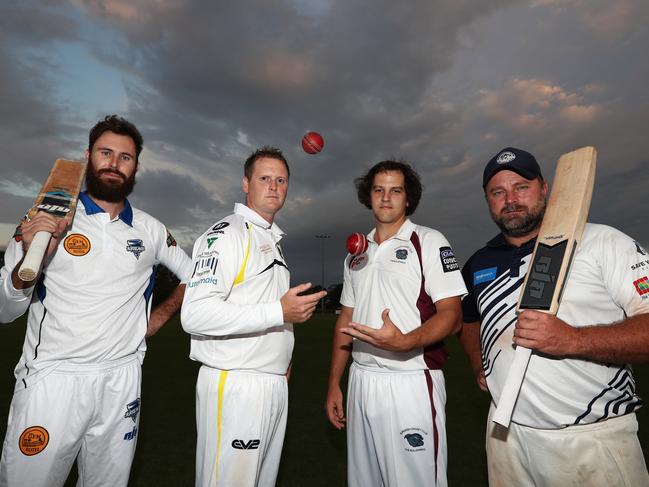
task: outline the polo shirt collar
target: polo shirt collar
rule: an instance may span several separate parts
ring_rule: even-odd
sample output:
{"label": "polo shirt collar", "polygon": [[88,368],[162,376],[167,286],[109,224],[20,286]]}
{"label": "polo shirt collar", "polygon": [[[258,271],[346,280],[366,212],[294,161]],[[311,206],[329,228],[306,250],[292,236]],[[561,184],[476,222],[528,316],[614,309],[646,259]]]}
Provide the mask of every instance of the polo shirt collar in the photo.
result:
{"label": "polo shirt collar", "polygon": [[[506,247],[514,247],[508,243],[502,233],[499,234],[487,242],[486,245],[493,248]],[[536,236],[523,244],[519,247],[522,248],[533,247],[536,241]]]}
{"label": "polo shirt collar", "polygon": [[243,217],[247,220],[256,225],[265,229],[270,229],[272,233],[276,235],[281,237],[285,235],[285,234],[275,222],[271,224],[262,217],[256,212],[250,208],[243,204],[239,203],[235,203],[234,209],[234,213],[239,215]]}
{"label": "polo shirt collar", "polygon": [[[391,237],[392,238],[405,241],[410,241],[411,236],[416,226],[410,219],[406,219],[396,234]],[[376,228],[374,228],[367,236],[369,240],[375,243],[374,236],[376,232]]]}
{"label": "polo shirt collar", "polygon": [[[105,212],[87,193],[85,190],[79,194],[79,199],[82,203],[85,211],[87,215],[91,215]],[[133,215],[133,211],[128,199],[124,199],[124,209],[119,213],[118,218],[128,225],[132,227]]]}

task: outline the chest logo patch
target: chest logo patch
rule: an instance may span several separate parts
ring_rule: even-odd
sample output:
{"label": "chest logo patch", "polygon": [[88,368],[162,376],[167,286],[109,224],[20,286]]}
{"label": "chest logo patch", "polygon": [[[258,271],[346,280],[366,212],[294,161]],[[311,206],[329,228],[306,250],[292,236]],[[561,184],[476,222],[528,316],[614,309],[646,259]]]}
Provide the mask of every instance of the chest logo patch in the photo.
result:
{"label": "chest logo patch", "polygon": [[21,453],[27,456],[33,456],[43,451],[47,446],[49,442],[49,433],[43,426],[32,426],[24,430],[19,439],[19,446]]}
{"label": "chest logo patch", "polygon": [[406,260],[408,256],[408,249],[402,248],[396,250],[395,255],[396,259],[401,260]]}
{"label": "chest logo patch", "polygon": [[91,248],[91,244],[88,238],[81,234],[72,234],[67,236],[64,240],[63,245],[65,249],[70,255],[77,256],[83,256],[89,253]]}
{"label": "chest logo patch", "polygon": [[491,267],[493,268],[482,269],[474,272],[473,279],[473,284],[475,285],[492,281],[497,277],[497,267]]}
{"label": "chest logo patch", "polygon": [[145,251],[145,247],[141,239],[127,239],[126,251],[133,253],[137,260],[139,258],[140,254]]}

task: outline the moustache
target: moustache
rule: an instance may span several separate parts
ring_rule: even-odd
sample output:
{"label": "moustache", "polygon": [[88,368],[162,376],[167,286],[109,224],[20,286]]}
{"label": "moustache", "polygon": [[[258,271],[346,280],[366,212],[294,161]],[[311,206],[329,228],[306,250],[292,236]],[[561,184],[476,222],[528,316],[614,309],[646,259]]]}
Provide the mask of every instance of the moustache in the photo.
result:
{"label": "moustache", "polygon": [[520,211],[527,211],[528,209],[527,207],[519,205],[506,205],[501,211],[501,215],[513,212]]}
{"label": "moustache", "polygon": [[117,170],[113,169],[107,169],[109,168],[105,169],[101,169],[97,171],[97,176],[100,176],[104,174],[113,174],[119,176],[123,181],[126,180],[126,176],[124,174]]}

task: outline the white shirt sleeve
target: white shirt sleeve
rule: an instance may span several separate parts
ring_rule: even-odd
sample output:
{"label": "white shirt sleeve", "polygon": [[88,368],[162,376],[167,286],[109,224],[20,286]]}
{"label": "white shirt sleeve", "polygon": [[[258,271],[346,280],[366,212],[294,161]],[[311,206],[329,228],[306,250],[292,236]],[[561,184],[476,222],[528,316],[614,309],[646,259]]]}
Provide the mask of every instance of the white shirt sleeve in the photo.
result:
{"label": "white shirt sleeve", "polygon": [[21,259],[23,255],[22,244],[16,241],[12,238],[9,242],[5,254],[5,263],[0,272],[0,323],[10,323],[27,311],[31,302],[31,297],[34,289],[34,285],[26,289],[18,290],[14,288],[11,275],[14,268]]}
{"label": "white shirt sleeve", "polygon": [[343,264],[344,268],[343,277],[343,287],[340,300],[340,304],[347,307],[354,308],[355,302],[354,295],[354,291],[351,279],[350,264],[353,257],[348,254]]}
{"label": "white shirt sleeve", "polygon": [[186,288],[181,313],[181,320],[184,330],[191,334],[211,336],[223,336],[247,334],[265,331],[269,328],[284,325],[282,306],[280,301],[261,303],[234,303],[228,299],[236,278],[245,258],[246,232],[231,224],[229,230],[208,244],[209,234],[204,234],[195,242],[192,259],[192,273]]}
{"label": "white shirt sleeve", "polygon": [[169,232],[164,225],[160,224],[162,235],[161,242],[158,246],[158,261],[170,270],[180,280],[182,284],[186,284],[191,275],[192,267],[192,261],[183,249],[179,247]]}
{"label": "white shirt sleeve", "polygon": [[425,280],[425,288],[426,292],[434,302],[447,298],[455,296],[464,297],[467,293],[466,287],[460,271],[460,268],[452,249],[446,238],[439,232],[435,230],[430,230],[423,235],[421,246],[422,246],[422,260],[423,272]]}

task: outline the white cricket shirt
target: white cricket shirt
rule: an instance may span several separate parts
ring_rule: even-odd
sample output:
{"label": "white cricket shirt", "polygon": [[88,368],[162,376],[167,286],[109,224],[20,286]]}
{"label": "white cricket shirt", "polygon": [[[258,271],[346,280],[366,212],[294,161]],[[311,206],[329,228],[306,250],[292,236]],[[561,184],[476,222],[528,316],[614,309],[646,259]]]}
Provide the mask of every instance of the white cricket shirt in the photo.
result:
{"label": "white cricket shirt", "polygon": [[51,260],[46,264],[37,284],[26,291],[13,289],[11,272],[23,254],[21,242],[11,239],[5,255],[5,264],[0,273],[0,322],[11,322],[29,307],[28,324],[22,355],[15,371],[16,378],[26,386],[36,373],[64,361],[83,364],[111,361],[139,352],[143,356],[146,347],[144,338],[147,328],[155,265],[162,263],[183,281],[187,280],[191,272],[191,262],[183,250],[177,246],[164,225],[146,213],[134,208],[126,201],[124,210],[113,220],[85,193],[81,193],[72,226],[59,244]]}
{"label": "white cricket shirt", "polygon": [[[466,295],[466,289],[455,257],[449,243],[441,233],[433,229],[417,225],[407,219],[398,232],[392,237],[378,245],[374,239],[375,229],[368,234],[368,249],[365,254],[356,257],[349,255],[345,258],[343,290],[340,303],[353,309],[353,321],[378,329],[383,326],[382,313],[385,308],[390,309],[390,318],[403,333],[407,333],[420,326],[435,313],[434,303],[442,299]],[[416,349],[406,353],[382,350],[359,340],[353,340],[353,360],[360,365],[398,370],[440,369],[446,360],[447,352],[442,341],[422,349]]]}
{"label": "white cricket shirt", "polygon": [[275,223],[271,225],[253,210],[244,205],[236,203],[232,214],[213,225],[195,243],[193,253],[193,273],[188,283],[181,312],[182,327],[191,335],[191,358],[213,368],[224,370],[249,370],[266,373],[286,374],[291,359],[294,341],[292,324],[284,323],[280,298],[289,290],[289,271],[281,251],[279,243],[284,234]]}

